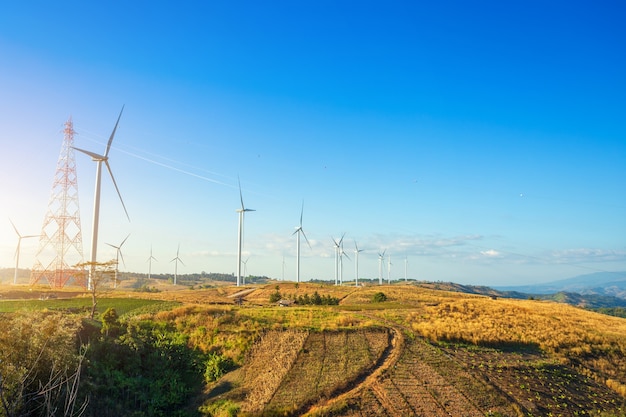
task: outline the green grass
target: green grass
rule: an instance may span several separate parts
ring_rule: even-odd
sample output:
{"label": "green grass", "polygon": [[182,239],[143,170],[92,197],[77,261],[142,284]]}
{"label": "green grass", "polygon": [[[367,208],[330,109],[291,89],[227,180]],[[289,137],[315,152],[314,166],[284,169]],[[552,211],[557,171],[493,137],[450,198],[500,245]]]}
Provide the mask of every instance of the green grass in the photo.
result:
{"label": "green grass", "polygon": [[[70,299],[32,300],[22,300],[0,301],[0,313],[7,313],[19,311],[64,310],[77,313],[83,311],[88,312],[91,307],[91,298],[72,298]],[[97,312],[102,313],[108,308],[114,308],[120,316],[127,314],[138,314],[152,312],[169,309],[181,304],[177,302],[129,298],[103,298],[98,300]]]}

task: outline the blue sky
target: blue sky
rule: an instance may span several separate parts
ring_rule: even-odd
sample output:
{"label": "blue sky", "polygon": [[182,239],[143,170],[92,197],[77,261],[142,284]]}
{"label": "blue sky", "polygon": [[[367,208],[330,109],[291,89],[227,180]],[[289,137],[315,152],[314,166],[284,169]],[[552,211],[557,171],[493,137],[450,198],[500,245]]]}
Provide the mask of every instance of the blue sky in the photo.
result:
{"label": "blue sky", "polygon": [[[626,53],[625,7],[622,2],[430,2],[183,2],[174,6],[166,2],[27,2],[4,2],[0,7],[0,124],[0,194],[0,267],[12,267],[17,237],[7,219],[11,218],[22,234],[40,233],[63,137],[63,122],[73,117],[76,146],[102,153],[122,105],[126,105],[110,154],[110,162],[131,219],[127,220],[108,175],[103,175],[98,260],[114,258],[114,251],[105,242],[116,244],[131,234],[124,246],[125,270],[147,273],[151,245],[156,259],[151,272],[173,274],[177,245],[181,244],[179,273],[236,271],[238,186],[240,176],[246,206],[258,210],[246,216],[244,254],[248,273],[281,278],[284,258],[285,279],[295,279],[295,231],[304,200],[303,226],[312,247],[302,246],[301,278],[335,279],[332,239],[346,232],[345,249],[353,258],[354,240],[365,250],[359,257],[361,277],[378,278],[378,252],[391,255],[391,278],[403,278],[406,258],[409,278],[491,285],[542,282],[591,272],[626,270]],[[84,253],[89,259],[95,165],[86,155],[76,153]],[[38,247],[37,239],[23,240],[20,265],[31,267]],[[345,261],[344,279],[354,277],[353,261]]]}

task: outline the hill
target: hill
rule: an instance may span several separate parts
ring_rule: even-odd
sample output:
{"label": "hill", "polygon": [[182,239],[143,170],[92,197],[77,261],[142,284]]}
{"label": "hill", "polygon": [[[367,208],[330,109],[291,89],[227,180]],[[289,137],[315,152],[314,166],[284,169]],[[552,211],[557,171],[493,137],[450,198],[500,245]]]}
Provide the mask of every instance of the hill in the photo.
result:
{"label": "hill", "polygon": [[[585,415],[597,410],[617,415],[626,404],[626,321],[548,301],[497,299],[471,294],[410,286],[379,286],[356,289],[316,285],[279,285],[284,294],[320,291],[342,298],[340,305],[322,310],[337,319],[328,319],[320,327],[312,329],[305,325],[306,335],[295,317],[315,311],[304,307],[269,307],[278,316],[286,315],[294,319],[280,322],[283,329],[266,333],[250,351],[239,372],[226,376],[207,391],[204,408],[219,416],[218,410],[233,407],[247,415],[365,416],[365,415]],[[245,297],[256,305],[275,290],[273,287],[258,288]],[[387,295],[388,302],[372,303],[373,295],[381,290]],[[300,336],[297,343],[280,343],[295,330]],[[288,366],[274,364],[276,356],[289,356]],[[320,326],[319,317],[308,323]],[[263,386],[263,396],[254,393]]]}
{"label": "hill", "polygon": [[[496,289],[489,287],[440,282],[435,283],[429,282],[417,282],[415,285],[425,288],[458,292],[504,298],[527,299],[535,299],[549,301],[554,301],[568,304],[579,307],[592,309],[622,307],[626,307],[626,298],[624,298],[608,295],[602,295],[592,291],[588,291],[581,293],[562,291],[551,293],[544,293],[538,292],[534,293],[509,290]],[[528,287],[504,287],[507,288],[519,288],[523,289]],[[534,288],[529,286],[528,289]]]}
{"label": "hill", "polygon": [[[493,289],[438,283],[352,287],[313,283],[276,282],[268,285],[222,286],[191,289],[163,285],[158,292],[138,293],[122,289],[111,292],[107,297],[137,297],[171,301],[164,310],[157,306],[126,312],[118,330],[120,339],[110,346],[120,346],[139,337],[145,329],[154,329],[159,336],[153,342],[170,350],[147,358],[167,358],[174,352],[171,344],[163,344],[162,337],[170,333],[173,341],[184,340],[189,349],[206,355],[205,365],[215,377],[200,391],[182,416],[214,416],[237,415],[381,416],[454,415],[480,416],[607,415],[623,416],[626,404],[626,320],[550,301],[505,298],[488,293]],[[268,300],[278,291],[281,299],[294,300],[337,299],[338,305],[297,305],[282,308]],[[36,300],[38,308],[47,310],[62,300]],[[116,398],[99,397],[97,401],[115,403]],[[125,399],[134,397],[126,386]],[[124,367],[114,370],[120,379]],[[106,363],[116,368],[111,358]],[[134,343],[133,350],[144,345]]]}
{"label": "hill", "polygon": [[620,298],[626,300],[626,270],[619,272],[600,272],[581,275],[567,279],[538,284],[518,286],[498,286],[494,288],[501,291],[512,291],[530,294],[550,294],[562,292],[573,293],[578,293],[582,295],[596,295]]}

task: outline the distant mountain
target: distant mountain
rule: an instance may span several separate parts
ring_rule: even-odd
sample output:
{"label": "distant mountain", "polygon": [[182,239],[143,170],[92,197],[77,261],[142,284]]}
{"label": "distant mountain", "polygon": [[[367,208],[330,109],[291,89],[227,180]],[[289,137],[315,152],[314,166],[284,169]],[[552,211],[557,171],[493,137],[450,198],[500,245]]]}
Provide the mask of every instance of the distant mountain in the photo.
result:
{"label": "distant mountain", "polygon": [[[511,290],[495,289],[490,287],[482,286],[465,285],[449,282],[416,282],[418,286],[431,289],[489,296],[494,297],[521,299],[531,299],[555,301],[589,309],[610,308],[620,307],[621,308],[626,308],[626,298],[622,298],[612,295],[599,294],[598,291],[604,291],[605,287],[595,287],[596,292],[588,291],[584,294],[570,291],[557,291],[549,293],[544,293],[538,292],[535,286],[513,287],[505,287],[508,288],[515,288],[515,291]],[[625,283],[621,281],[606,282],[612,284],[616,282],[621,286]],[[520,291],[520,288],[525,290],[530,288],[530,292]],[[595,285],[600,285],[596,281]],[[612,285],[608,288],[615,287]]]}
{"label": "distant mountain", "polygon": [[538,284],[518,286],[498,286],[493,288],[500,291],[512,291],[538,295],[545,294],[554,294],[562,292],[567,293],[577,293],[581,295],[591,295],[615,297],[626,300],[626,271],[620,272],[600,272],[582,275],[567,279]]}

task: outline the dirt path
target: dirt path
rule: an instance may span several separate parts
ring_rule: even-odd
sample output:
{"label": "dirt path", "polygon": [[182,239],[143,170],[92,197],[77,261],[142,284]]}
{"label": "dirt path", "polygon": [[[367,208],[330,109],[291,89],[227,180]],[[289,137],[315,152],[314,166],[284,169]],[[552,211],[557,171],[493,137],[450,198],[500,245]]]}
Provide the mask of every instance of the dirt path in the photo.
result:
{"label": "dirt path", "polygon": [[[387,351],[383,354],[383,360],[362,382],[350,390],[333,398],[321,404],[317,404],[311,407],[308,412],[303,414],[305,416],[310,412],[317,408],[331,406],[337,402],[351,398],[355,398],[361,395],[364,390],[369,389],[375,384],[378,384],[379,379],[383,377],[384,373],[396,364],[400,358],[404,350],[405,338],[402,332],[397,328],[391,326],[391,341],[390,346]],[[381,402],[381,405],[387,409],[392,408],[391,403],[387,402],[386,406]],[[378,401],[382,401],[379,397]]]}
{"label": "dirt path", "polygon": [[[391,343],[382,361],[362,382],[348,391],[324,403],[319,404],[309,409],[309,413],[321,409],[329,408],[341,401],[357,402],[361,406],[360,415],[415,416],[423,415],[434,416],[449,416],[453,415],[474,416],[485,416],[483,412],[472,403],[465,394],[455,388],[454,383],[443,376],[430,364],[438,360],[445,361],[445,356],[431,358],[437,353],[424,340],[407,340],[402,329],[396,323],[384,322],[392,331]],[[377,411],[371,410],[367,404],[375,400]],[[352,410],[345,415],[359,415]]]}
{"label": "dirt path", "polygon": [[250,289],[247,289],[231,294],[226,297],[231,298],[241,297],[256,291],[255,287]]}

